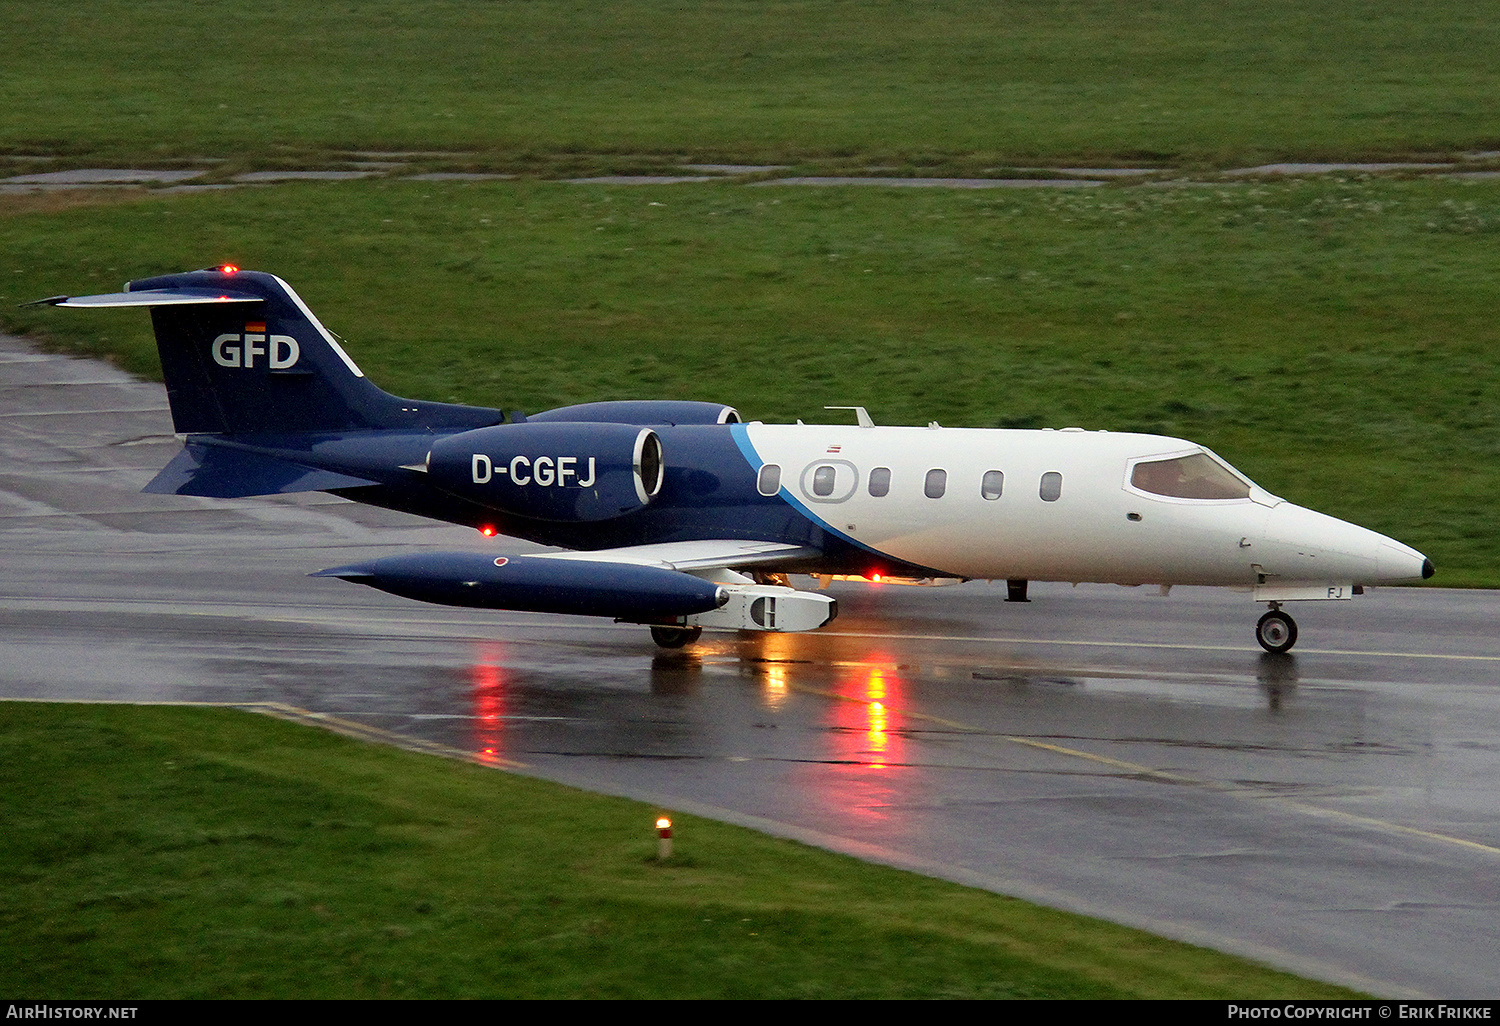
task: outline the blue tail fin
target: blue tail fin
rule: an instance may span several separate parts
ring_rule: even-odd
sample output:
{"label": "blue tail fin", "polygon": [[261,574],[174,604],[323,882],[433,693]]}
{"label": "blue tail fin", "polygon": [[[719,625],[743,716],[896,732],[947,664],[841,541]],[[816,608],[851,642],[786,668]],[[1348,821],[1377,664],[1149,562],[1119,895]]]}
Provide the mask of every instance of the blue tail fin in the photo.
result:
{"label": "blue tail fin", "polygon": [[301,434],[376,429],[418,431],[466,428],[502,422],[501,411],[409,400],[390,395],[372,384],[291,287],[272,274],[223,267],[132,281],[123,293],[103,296],[60,298],[49,301],[61,306],[98,307],[149,306],[175,428],[179,434]]}

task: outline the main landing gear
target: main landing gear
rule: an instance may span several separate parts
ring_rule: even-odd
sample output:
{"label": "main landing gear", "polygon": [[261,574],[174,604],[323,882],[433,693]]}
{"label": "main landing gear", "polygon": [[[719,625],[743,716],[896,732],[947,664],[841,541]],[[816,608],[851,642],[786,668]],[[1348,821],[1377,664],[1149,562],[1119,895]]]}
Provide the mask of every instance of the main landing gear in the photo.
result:
{"label": "main landing gear", "polygon": [[682,627],[654,625],[650,627],[651,637],[658,646],[667,649],[678,649],[697,641],[702,632],[702,627]]}
{"label": "main landing gear", "polygon": [[1279,654],[1289,651],[1296,643],[1298,632],[1295,621],[1287,614],[1281,611],[1279,602],[1271,602],[1269,611],[1260,618],[1256,626],[1256,640],[1266,651]]}

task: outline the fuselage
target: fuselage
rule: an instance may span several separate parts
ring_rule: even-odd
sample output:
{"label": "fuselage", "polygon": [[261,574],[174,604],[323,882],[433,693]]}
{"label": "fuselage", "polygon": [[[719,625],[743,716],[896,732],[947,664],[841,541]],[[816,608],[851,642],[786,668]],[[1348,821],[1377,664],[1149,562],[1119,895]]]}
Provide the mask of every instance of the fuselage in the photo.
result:
{"label": "fuselage", "polygon": [[[1343,581],[1362,584],[1422,577],[1424,557],[1416,551],[1366,529],[1291,504],[1259,488],[1196,443],[1164,436],[1079,430],[1039,431],[752,424],[737,428],[751,457],[780,468],[778,495],[825,529],[869,550],[950,576],[1138,584],[1256,585],[1272,578],[1284,581]],[[1202,453],[1243,483],[1244,497],[1206,498],[1155,493],[1137,467]]]}
{"label": "fuselage", "polygon": [[[382,449],[397,439],[345,439],[302,456],[302,461],[373,476],[381,463],[390,483],[381,490],[355,489],[349,496],[553,545],[591,550],[716,538],[787,542],[816,549],[823,555],[786,568],[811,572],[1142,584],[1258,585],[1299,582],[1370,584],[1423,577],[1424,556],[1406,546],[1364,528],[1291,504],[1255,485],[1202,446],[1173,437],[1101,431],[972,429],[755,424],[658,426],[665,466],[661,490],[646,507],[612,519],[581,524],[510,515],[485,507],[481,484],[460,498],[396,467],[421,461],[431,436],[404,436],[398,451]],[[1233,496],[1174,495],[1145,471],[1185,458],[1212,463]],[[582,445],[553,455],[586,467],[591,453]],[[526,484],[537,492],[580,485],[555,478]]]}

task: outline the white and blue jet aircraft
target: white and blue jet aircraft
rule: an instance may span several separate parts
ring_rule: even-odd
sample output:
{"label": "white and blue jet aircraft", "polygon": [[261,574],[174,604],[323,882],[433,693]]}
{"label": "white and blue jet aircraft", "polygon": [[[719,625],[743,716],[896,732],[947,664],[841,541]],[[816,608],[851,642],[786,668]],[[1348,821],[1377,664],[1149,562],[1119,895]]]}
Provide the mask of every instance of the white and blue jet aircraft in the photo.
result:
{"label": "white and blue jet aircraft", "polygon": [[1024,599],[1027,581],[1230,586],[1269,606],[1255,631],[1267,651],[1287,652],[1298,636],[1284,602],[1349,599],[1367,586],[1432,577],[1433,565],[1420,552],[1379,534],[1285,501],[1262,489],[1212,452],[1183,438],[1086,430],[991,430],[878,426],[857,406],[854,425],[742,423],[734,408],[714,403],[652,400],[590,403],[530,415],[403,399],[376,388],[288,284],[273,275],[224,266],[130,282],[121,293],[38,300],[68,308],[150,308],[175,427],[185,446],[145,491],[226,498],[314,490],[557,547],[547,554],[423,553],[377,559],[319,572],[415,599],[459,606],[603,616],[649,626],[657,644],[673,648],[696,641],[703,628],[806,632],[831,621],[837,603],[820,590],[795,590],[786,575],[924,584],[1006,579],[1011,599]]}

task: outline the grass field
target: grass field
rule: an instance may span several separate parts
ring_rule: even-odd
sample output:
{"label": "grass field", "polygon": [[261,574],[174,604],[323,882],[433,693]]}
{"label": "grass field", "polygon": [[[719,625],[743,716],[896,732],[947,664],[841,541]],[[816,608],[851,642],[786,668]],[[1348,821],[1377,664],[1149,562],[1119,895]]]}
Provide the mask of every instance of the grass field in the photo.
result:
{"label": "grass field", "polygon": [[1355,995],[1210,952],[983,892],[887,869],[694,817],[674,816],[677,851],[671,863],[656,862],[652,808],[477,767],[348,740],[321,731],[227,710],[0,704],[0,950],[0,992],[40,998],[621,997],[976,997],[1337,998]]}
{"label": "grass field", "polygon": [[1500,558],[1490,506],[1500,487],[1500,379],[1494,371],[1500,291],[1500,183],[1352,180],[1159,188],[983,192],[854,188],[828,190],[721,185],[605,188],[541,183],[342,183],[184,196],[0,197],[0,325],[92,351],[118,353],[131,370],[157,373],[147,317],[132,312],[77,313],[14,307],[36,296],[116,289],[124,279],[232,260],[286,277],[350,347],[372,379],[401,394],[531,410],[608,397],[693,397],[733,403],[752,419],[819,419],[824,405],[864,403],[880,423],[1139,429],[1188,437],[1211,446],[1273,492],[1397,537],[1433,556],[1443,584],[1500,584]]}
{"label": "grass field", "polygon": [[0,152],[133,160],[209,156],[258,167],[339,148],[463,151],[485,167],[603,166],[653,156],[889,164],[979,169],[996,162],[1148,160],[1197,165],[1500,148],[1500,23],[1486,6],[1449,0],[1239,0],[1235,2],[1068,0],[586,0],[258,1],[76,0],[66,5],[6,0],[0,6],[8,46],[0,70]]}

